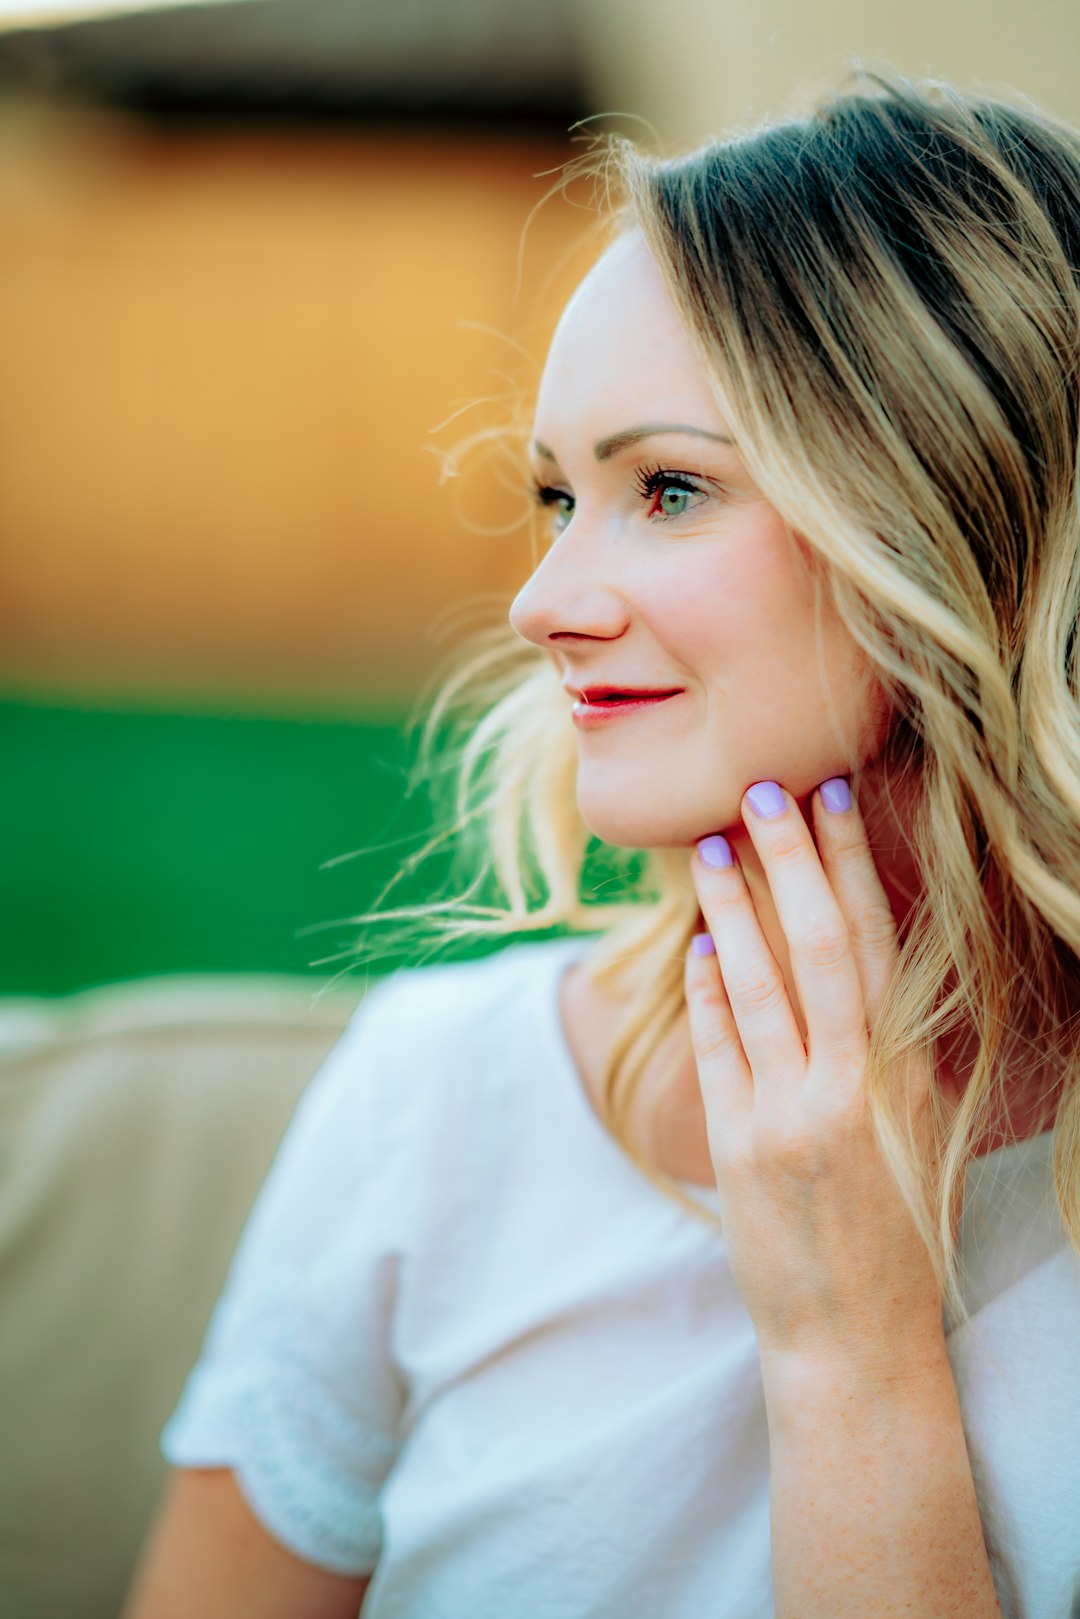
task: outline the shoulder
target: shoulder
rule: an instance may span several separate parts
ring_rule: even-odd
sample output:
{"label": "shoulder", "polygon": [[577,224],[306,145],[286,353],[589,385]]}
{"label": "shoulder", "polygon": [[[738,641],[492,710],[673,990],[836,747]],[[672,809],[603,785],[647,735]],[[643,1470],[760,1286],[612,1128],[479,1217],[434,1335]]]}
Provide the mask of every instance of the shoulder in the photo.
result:
{"label": "shoulder", "polygon": [[417,1109],[432,1123],[435,1094],[452,1089],[455,1095],[514,1076],[548,1046],[557,1017],[555,997],[560,969],[583,950],[586,941],[575,939],[517,943],[482,958],[399,969],[371,982],[324,1066],[319,1090],[348,1096],[353,1109],[378,1108],[385,1127],[390,1115],[414,1125]]}
{"label": "shoulder", "polygon": [[384,1173],[407,1190],[409,1229],[437,1231],[439,1252],[448,1231],[462,1229],[476,1212],[489,1216],[475,1189],[536,1151],[548,1113],[546,1077],[559,1059],[556,995],[560,971],[585,948],[583,939],[516,943],[484,958],[402,969],[375,983],[363,1000],[343,1041],[340,1061],[351,1071],[346,1081],[368,1098],[373,1133],[377,1130]]}
{"label": "shoulder", "polygon": [[515,943],[483,958],[400,969],[374,982],[363,997],[346,1030],[346,1037],[389,1044],[393,1050],[406,1051],[414,1059],[419,1049],[430,1048],[447,1054],[459,1048],[446,1043],[464,1037],[486,1044],[494,1019],[543,1017],[554,1000],[557,976],[584,949],[585,940],[576,939]]}

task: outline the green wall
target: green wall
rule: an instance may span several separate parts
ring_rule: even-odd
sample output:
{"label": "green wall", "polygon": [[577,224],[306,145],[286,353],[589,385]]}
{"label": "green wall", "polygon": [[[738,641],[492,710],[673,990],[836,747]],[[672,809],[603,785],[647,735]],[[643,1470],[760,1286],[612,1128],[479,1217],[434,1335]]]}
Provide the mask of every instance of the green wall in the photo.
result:
{"label": "green wall", "polygon": [[[302,930],[370,907],[402,856],[418,846],[431,814],[426,793],[403,796],[413,749],[405,740],[404,712],[341,721],[59,707],[21,701],[0,701],[0,848],[0,993],[53,993],[101,982],[172,971],[309,971],[327,979],[337,968],[311,964],[356,942],[357,929],[344,926],[306,935]],[[325,863],[367,844],[410,838],[400,846],[321,869]]]}

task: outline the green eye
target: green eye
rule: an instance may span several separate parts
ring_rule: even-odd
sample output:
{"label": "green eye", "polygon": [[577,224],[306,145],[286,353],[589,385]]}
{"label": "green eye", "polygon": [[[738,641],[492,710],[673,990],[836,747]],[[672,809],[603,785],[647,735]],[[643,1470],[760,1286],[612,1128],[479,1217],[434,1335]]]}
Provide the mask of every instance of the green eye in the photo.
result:
{"label": "green eye", "polygon": [[649,503],[648,517],[675,518],[683,515],[707,498],[706,494],[682,474],[668,469],[657,467],[652,469],[642,469],[635,480],[637,488],[643,500]]}
{"label": "green eye", "polygon": [[661,490],[659,501],[659,507],[666,516],[677,516],[687,509],[685,504],[692,494],[689,490],[670,485]]}
{"label": "green eye", "polygon": [[568,524],[573,515],[574,500],[567,493],[550,486],[542,486],[537,485],[534,490],[536,502],[542,508],[553,513],[552,527],[556,533],[560,533]]}

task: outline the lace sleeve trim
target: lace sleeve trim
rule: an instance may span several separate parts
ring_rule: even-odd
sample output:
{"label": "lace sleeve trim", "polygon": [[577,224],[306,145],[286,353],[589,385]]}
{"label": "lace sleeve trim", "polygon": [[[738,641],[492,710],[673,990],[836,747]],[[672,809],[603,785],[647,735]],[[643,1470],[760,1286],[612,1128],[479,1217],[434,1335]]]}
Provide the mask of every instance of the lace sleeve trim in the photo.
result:
{"label": "lace sleeve trim", "polygon": [[300,1556],[340,1573],[370,1573],[382,1550],[382,1527],[377,1495],[398,1451],[394,1441],[355,1418],[328,1390],[298,1338],[299,1300],[282,1295],[265,1299],[254,1320],[249,1315],[244,1336],[259,1348],[228,1366],[201,1361],[193,1371],[180,1404],[161,1435],[165,1458],[177,1465],[228,1465],[233,1469],[253,1509],[276,1538]]}

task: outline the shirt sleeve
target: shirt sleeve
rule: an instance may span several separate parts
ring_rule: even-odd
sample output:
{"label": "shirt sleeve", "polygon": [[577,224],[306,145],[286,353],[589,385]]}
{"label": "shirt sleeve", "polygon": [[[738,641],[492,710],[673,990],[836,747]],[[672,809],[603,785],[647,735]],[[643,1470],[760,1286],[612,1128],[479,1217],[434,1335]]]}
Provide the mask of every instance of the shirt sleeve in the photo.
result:
{"label": "shirt sleeve", "polygon": [[395,1200],[403,1196],[400,1153],[409,1131],[401,1069],[393,1061],[398,976],[371,986],[343,1034],[303,1093],[245,1225],[196,1362],[159,1440],[164,1459],[177,1467],[229,1467],[254,1514],[274,1537],[305,1561],[344,1574],[370,1574],[378,1560],[382,1542],[378,1494],[396,1455],[395,1434],[405,1395],[388,1348],[398,1264]]}

